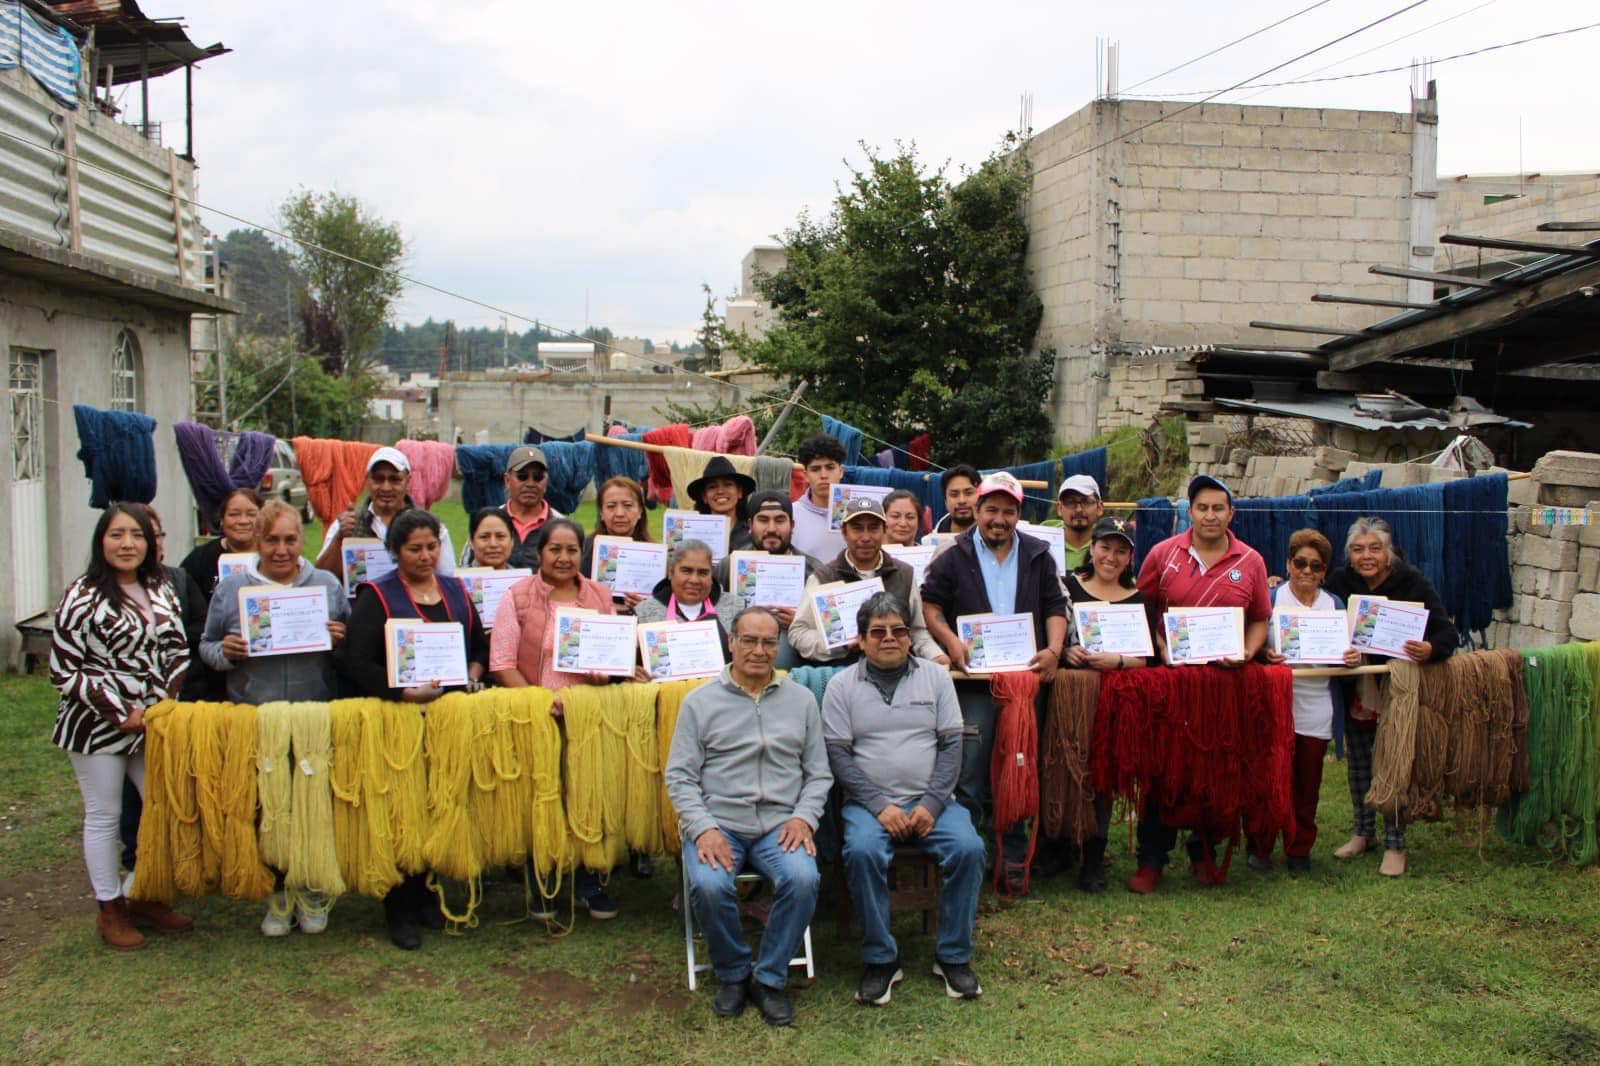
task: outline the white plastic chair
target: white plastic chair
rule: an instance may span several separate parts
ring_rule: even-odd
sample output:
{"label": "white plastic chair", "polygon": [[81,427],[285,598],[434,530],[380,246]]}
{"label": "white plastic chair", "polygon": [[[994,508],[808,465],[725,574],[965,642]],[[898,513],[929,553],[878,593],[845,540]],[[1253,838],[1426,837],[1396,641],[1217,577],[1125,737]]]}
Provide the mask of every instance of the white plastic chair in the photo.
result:
{"label": "white plastic chair", "polygon": [[[691,899],[687,863],[693,860],[691,855],[685,854],[679,857],[681,888],[681,903],[684,919],[688,985],[690,992],[697,990],[699,973],[712,970],[712,963],[698,961],[695,942],[697,936]],[[803,966],[808,980],[815,978],[815,967],[810,924],[803,933],[803,955],[791,959],[790,968]],[[759,883],[766,880],[756,873],[742,873],[735,876],[736,885]]]}

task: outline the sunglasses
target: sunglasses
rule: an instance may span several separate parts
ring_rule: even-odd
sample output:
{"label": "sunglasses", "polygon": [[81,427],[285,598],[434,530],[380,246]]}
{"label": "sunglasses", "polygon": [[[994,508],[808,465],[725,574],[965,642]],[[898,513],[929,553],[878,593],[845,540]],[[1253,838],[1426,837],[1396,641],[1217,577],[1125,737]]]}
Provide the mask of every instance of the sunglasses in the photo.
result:
{"label": "sunglasses", "polygon": [[881,641],[890,638],[898,640],[905,639],[909,634],[909,627],[905,625],[896,625],[891,627],[879,626],[870,626],[867,631],[867,636],[872,639]]}
{"label": "sunglasses", "polygon": [[1325,571],[1326,565],[1319,559],[1308,559],[1300,557],[1296,557],[1290,561],[1294,569],[1304,571],[1308,570],[1313,573],[1321,573]]}
{"label": "sunglasses", "polygon": [[514,476],[517,481],[544,481],[548,475],[547,470],[541,467],[528,466],[515,471]]}

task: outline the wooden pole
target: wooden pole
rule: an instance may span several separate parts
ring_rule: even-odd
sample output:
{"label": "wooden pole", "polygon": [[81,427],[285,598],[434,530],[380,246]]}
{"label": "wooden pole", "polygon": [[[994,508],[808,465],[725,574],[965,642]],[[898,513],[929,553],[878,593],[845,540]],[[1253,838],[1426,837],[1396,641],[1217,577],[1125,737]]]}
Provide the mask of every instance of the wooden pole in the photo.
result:
{"label": "wooden pole", "polygon": [[756,449],[755,454],[759,456],[763,455],[791,413],[795,405],[801,398],[808,387],[807,380],[801,379]]}

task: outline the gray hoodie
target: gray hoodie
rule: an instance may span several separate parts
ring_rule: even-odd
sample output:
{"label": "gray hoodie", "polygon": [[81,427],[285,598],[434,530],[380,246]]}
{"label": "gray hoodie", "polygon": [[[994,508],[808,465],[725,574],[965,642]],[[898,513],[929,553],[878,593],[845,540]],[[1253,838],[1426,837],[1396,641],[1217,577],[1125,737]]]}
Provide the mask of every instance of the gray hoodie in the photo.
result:
{"label": "gray hoodie", "polygon": [[[255,658],[236,663],[222,655],[222,640],[227,635],[241,635],[238,590],[255,585],[274,584],[258,572],[259,558],[242,573],[233,574],[218,584],[211,600],[199,649],[200,658],[209,666],[225,675],[228,698],[233,702],[255,704],[281,700],[300,701],[329,701],[337,696],[336,680],[331,653],[315,652]],[[291,585],[297,588],[320,586],[328,596],[330,620],[343,622],[349,617],[349,605],[338,579],[301,558],[299,571]]]}
{"label": "gray hoodie", "polygon": [[664,779],[685,841],[692,842],[711,827],[747,840],[760,838],[796,816],[815,829],[820,821],[832,782],[819,709],[809,689],[775,675],[758,700],[733,681],[728,667],[720,675],[691,692],[681,704]]}

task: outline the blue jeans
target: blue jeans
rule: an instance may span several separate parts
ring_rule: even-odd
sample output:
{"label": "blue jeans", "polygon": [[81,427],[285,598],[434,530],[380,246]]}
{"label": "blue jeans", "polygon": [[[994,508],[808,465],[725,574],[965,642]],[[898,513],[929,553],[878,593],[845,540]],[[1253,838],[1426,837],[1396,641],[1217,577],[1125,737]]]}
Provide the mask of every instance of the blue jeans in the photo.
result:
{"label": "blue jeans", "polygon": [[[983,826],[985,811],[991,801],[991,757],[996,736],[997,710],[987,681],[955,683],[964,725],[962,766],[956,790],[956,800],[969,811],[974,826]],[[1028,828],[1025,823],[1020,823],[1003,834],[1002,841],[1003,858],[1006,863],[1019,866],[1027,861]]]}
{"label": "blue jeans", "polygon": [[[778,828],[757,839],[748,839],[723,831],[733,854],[734,867],[732,872],[700,862],[692,841],[684,840],[682,860],[686,865],[692,906],[706,942],[715,975],[721,983],[736,983],[752,975],[761,985],[780,990],[787,984],[790,961],[795,957],[814,913],[820,882],[815,859],[800,848],[785,853],[778,844]],[[772,883],[775,895],[753,970],[752,953],[742,935],[734,877],[748,868]]]}
{"label": "blue jeans", "polygon": [[[973,929],[985,862],[985,849],[966,808],[953,802],[945,807],[927,836],[913,843],[938,862],[944,880],[940,891],[936,937],[936,959],[944,963],[967,963],[971,961]],[[846,802],[841,811],[844,827],[843,862],[851,897],[863,928],[862,956],[867,964],[889,963],[898,960],[898,948],[891,931],[887,875],[896,845],[871,811],[855,802]]]}

